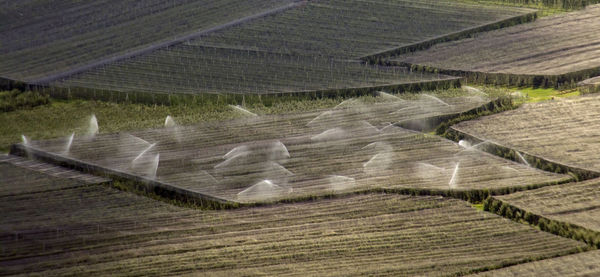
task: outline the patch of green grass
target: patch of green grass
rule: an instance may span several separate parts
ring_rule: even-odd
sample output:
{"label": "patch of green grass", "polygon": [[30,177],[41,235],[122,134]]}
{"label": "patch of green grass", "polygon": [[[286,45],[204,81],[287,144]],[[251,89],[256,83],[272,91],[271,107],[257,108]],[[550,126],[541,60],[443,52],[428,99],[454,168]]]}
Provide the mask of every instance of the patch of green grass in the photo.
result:
{"label": "patch of green grass", "polygon": [[[101,133],[109,133],[154,128],[162,126],[167,115],[172,116],[178,124],[191,124],[208,121],[232,119],[242,115],[224,104],[188,105],[176,105],[172,106],[114,103],[95,101],[76,100],[66,101],[52,99],[50,104],[29,109],[24,109],[0,113],[0,152],[7,152],[12,144],[20,142],[22,133],[32,140],[46,139],[67,136],[72,133],[81,134],[86,132],[90,115],[95,114],[98,120]],[[340,103],[344,99],[317,99],[315,100],[289,100],[273,103],[269,106],[259,103],[247,104],[246,108],[258,114],[271,114],[290,113],[330,108]]]}
{"label": "patch of green grass", "polygon": [[513,88],[514,91],[521,93],[524,97],[522,101],[524,102],[531,103],[543,101],[550,100],[557,98],[571,97],[578,96],[581,94],[578,90],[571,90],[563,91],[552,88]]}
{"label": "patch of green grass", "polygon": [[471,204],[472,207],[478,210],[483,211],[484,211],[484,204],[482,203],[478,203],[480,204]]}
{"label": "patch of green grass", "polygon": [[9,91],[0,91],[0,112],[7,112],[22,109],[30,108],[42,105],[49,104],[49,96],[33,91],[26,91],[24,92],[16,89]]}

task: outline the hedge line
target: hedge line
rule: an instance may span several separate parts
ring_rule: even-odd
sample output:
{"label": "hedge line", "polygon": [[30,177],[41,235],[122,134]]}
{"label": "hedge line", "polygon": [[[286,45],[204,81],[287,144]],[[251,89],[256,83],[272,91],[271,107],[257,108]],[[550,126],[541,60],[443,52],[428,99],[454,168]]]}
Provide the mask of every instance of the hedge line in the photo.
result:
{"label": "hedge line", "polygon": [[537,226],[541,230],[564,237],[582,241],[595,248],[600,247],[600,232],[587,229],[577,225],[558,221],[546,218],[542,216],[531,213],[492,197],[490,197],[483,202],[483,205],[484,210],[500,215],[519,222],[525,222]]}
{"label": "hedge line", "polygon": [[573,10],[585,8],[586,6],[600,2],[599,0],[482,0],[485,2],[501,2],[513,4],[523,5],[527,5],[534,4],[532,5],[540,4],[547,7],[564,9],[565,10]]}
{"label": "hedge line", "polygon": [[434,73],[460,77],[465,81],[471,83],[487,85],[513,86],[520,87],[548,88],[567,89],[577,87],[577,83],[583,80],[600,75],[600,67],[593,68],[557,75],[540,75],[522,74],[500,73],[494,73],[471,71],[448,69],[443,69],[430,66],[421,65],[392,61],[388,61],[385,65],[401,66],[410,68],[414,72]]}

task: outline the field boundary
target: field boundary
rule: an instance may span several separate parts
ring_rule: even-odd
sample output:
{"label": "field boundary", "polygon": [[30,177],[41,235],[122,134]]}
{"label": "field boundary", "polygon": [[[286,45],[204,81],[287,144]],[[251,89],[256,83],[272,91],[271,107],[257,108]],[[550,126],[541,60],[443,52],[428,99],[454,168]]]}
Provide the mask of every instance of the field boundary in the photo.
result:
{"label": "field boundary", "polygon": [[55,165],[93,175],[111,179],[115,182],[121,182],[140,192],[145,194],[150,193],[181,202],[193,204],[197,206],[215,209],[221,209],[234,208],[240,206],[240,203],[234,202],[208,195],[183,189],[179,187],[139,176],[85,162],[75,159],[65,157],[20,144],[15,144],[11,146],[10,154],[38,160]]}
{"label": "field boundary", "polygon": [[216,26],[206,29],[199,30],[193,33],[175,38],[171,40],[154,44],[116,56],[108,57],[65,71],[51,75],[29,82],[30,84],[39,85],[43,85],[87,71],[94,68],[127,59],[146,54],[156,50],[173,46],[180,43],[200,37],[204,35],[224,29],[242,24],[252,20],[282,12],[289,9],[297,7],[306,3],[307,0],[294,0],[293,2],[286,5],[234,20],[227,23]]}
{"label": "field boundary", "polygon": [[450,123],[462,118],[472,118],[481,116],[483,114],[493,114],[515,108],[511,98],[505,97],[499,97],[480,106],[467,111],[457,113],[440,115],[406,120],[395,123],[396,126],[420,132],[430,132],[435,130],[437,134],[440,129],[445,131]]}
{"label": "field boundary", "polygon": [[481,150],[503,158],[518,162],[520,158],[517,156],[517,152],[533,167],[550,172],[562,174],[567,174],[573,176],[576,181],[580,181],[592,179],[600,177],[600,172],[575,167],[567,165],[541,157],[507,147],[500,144],[483,139],[452,126],[446,132],[443,136],[454,141],[465,139],[469,141],[474,145],[480,143],[486,143],[485,147],[481,147]]}
{"label": "field boundary", "polygon": [[595,76],[600,76],[600,67],[590,68],[558,75],[515,74],[511,73],[497,73],[491,72],[471,71],[439,68],[431,66],[395,61],[387,61],[385,65],[392,66],[400,66],[410,68],[412,72],[434,73],[460,77],[464,78],[466,82],[485,85],[497,85],[523,87],[536,87],[548,88],[550,87],[559,89],[568,88],[573,88],[577,87],[577,83]]}
{"label": "field boundary", "polygon": [[414,43],[390,49],[385,50],[364,56],[359,59],[366,61],[372,64],[384,64],[387,58],[403,54],[427,49],[437,44],[452,41],[458,40],[470,37],[477,33],[485,32],[521,24],[535,21],[538,17],[538,11],[534,11],[526,14],[508,18],[470,28],[455,32],[434,37],[429,39]]}
{"label": "field boundary", "polygon": [[525,210],[501,200],[493,197],[490,197],[483,202],[484,206],[484,211],[494,213],[512,220],[518,222],[530,224],[537,227],[541,230],[547,232],[560,236],[584,242],[589,245],[595,248],[600,248],[600,232],[596,231],[574,224],[551,219],[543,216],[531,213]]}
{"label": "field boundary", "polygon": [[47,94],[54,98],[68,100],[75,99],[96,100],[119,103],[124,102],[131,103],[152,104],[171,105],[181,103],[195,103],[211,101],[232,104],[239,104],[254,100],[259,101],[287,97],[307,99],[330,98],[342,97],[343,98],[370,95],[382,90],[393,93],[397,93],[416,92],[430,90],[456,88],[461,86],[461,78],[453,76],[443,76],[445,79],[426,81],[421,81],[375,86],[335,89],[329,89],[306,91],[288,92],[264,94],[241,94],[229,93],[225,94],[211,93],[200,93],[196,94],[178,93],[159,93],[130,91],[126,92],[118,91],[79,87],[66,87],[44,86],[30,85],[29,87]]}

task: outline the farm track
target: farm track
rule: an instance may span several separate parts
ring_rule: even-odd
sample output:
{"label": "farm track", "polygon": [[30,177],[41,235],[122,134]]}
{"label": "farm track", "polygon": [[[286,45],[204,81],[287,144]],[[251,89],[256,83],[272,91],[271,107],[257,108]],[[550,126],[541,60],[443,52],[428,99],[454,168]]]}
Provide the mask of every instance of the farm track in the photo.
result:
{"label": "farm track", "polygon": [[[384,194],[355,195],[343,198],[222,211],[206,211],[181,208],[100,185],[94,185],[47,192],[5,197],[0,206],[6,215],[0,218],[2,250],[0,257],[0,274],[44,274],[126,275],[134,271],[139,274],[274,275],[401,275],[460,274],[577,252],[586,247],[581,243],[548,234],[494,215],[477,211],[463,201],[436,197],[421,197]],[[26,178],[19,182],[26,187],[31,180]]]}

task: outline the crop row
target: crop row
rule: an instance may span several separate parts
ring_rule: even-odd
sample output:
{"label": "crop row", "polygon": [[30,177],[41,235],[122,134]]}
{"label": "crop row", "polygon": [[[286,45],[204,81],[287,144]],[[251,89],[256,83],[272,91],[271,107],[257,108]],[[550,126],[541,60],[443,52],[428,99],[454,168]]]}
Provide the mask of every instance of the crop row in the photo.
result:
{"label": "crop row", "polygon": [[22,81],[30,81],[88,64],[103,59],[161,42],[168,41],[180,36],[217,26],[250,15],[290,3],[290,1],[262,0],[250,1],[227,0],[223,1],[195,1],[185,0],[163,1],[125,1],[103,0],[90,3],[80,1],[59,3],[52,1],[19,1],[3,7],[4,16],[0,25],[0,36],[4,38],[0,50],[0,57],[3,61],[0,65],[0,75]]}
{"label": "crop row", "polygon": [[596,31],[600,25],[597,19],[600,14],[600,5],[594,5],[581,11],[543,18],[533,23],[516,26],[479,35],[473,38],[437,45],[428,50],[400,56],[394,60],[398,64],[411,66],[418,71],[434,71],[447,74],[464,75],[475,81],[487,83],[495,82],[513,85],[558,86],[563,84],[572,85],[578,81],[600,74],[600,59],[598,58],[600,37]]}
{"label": "crop row", "polygon": [[85,164],[92,164],[117,172],[127,172],[134,176],[143,176],[192,194],[196,193],[229,201],[249,203],[301,198],[315,195],[336,194],[385,188],[395,190],[441,192],[456,191],[466,193],[475,190],[480,192],[476,199],[484,197],[484,191],[502,191],[521,186],[550,184],[570,180],[569,176],[548,173],[501,159],[467,146],[461,146],[446,140],[402,129],[391,124],[403,120],[425,118],[436,115],[451,114],[471,109],[487,102],[481,95],[438,99],[427,94],[413,100],[406,100],[384,94],[376,99],[379,103],[363,103],[357,99],[350,99],[331,110],[313,113],[258,117],[252,116],[240,120],[185,127],[170,127],[129,134],[115,134],[98,136],[92,139],[84,136],[76,137],[69,151],[65,151],[66,139],[31,143],[34,148],[70,159],[81,161]]}
{"label": "crop row", "polygon": [[581,243],[551,235],[501,218],[495,215],[478,212],[463,201],[447,199],[380,194],[364,195],[300,203],[221,211],[196,210],[177,207],[103,186],[89,186],[25,195],[5,197],[0,203],[4,216],[0,219],[1,231],[0,274],[26,273],[48,275],[82,274],[87,275],[117,275],[135,273],[145,275],[167,274],[248,275],[261,274],[276,275],[427,275],[440,273],[459,274],[576,252],[585,246]]}

